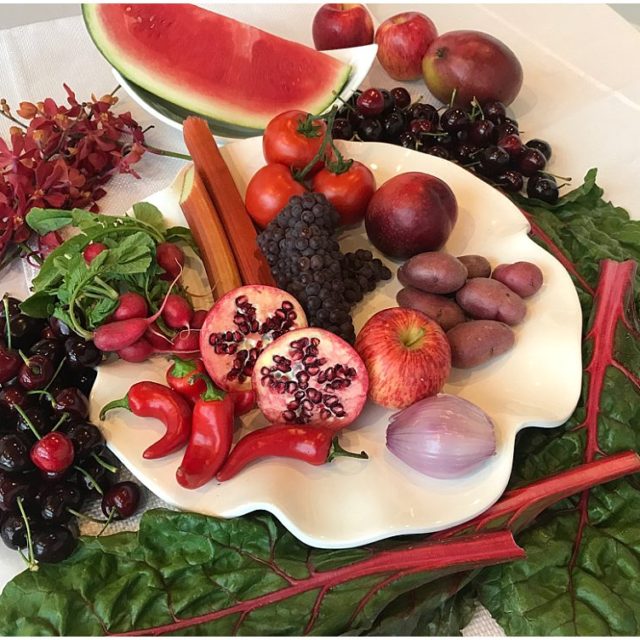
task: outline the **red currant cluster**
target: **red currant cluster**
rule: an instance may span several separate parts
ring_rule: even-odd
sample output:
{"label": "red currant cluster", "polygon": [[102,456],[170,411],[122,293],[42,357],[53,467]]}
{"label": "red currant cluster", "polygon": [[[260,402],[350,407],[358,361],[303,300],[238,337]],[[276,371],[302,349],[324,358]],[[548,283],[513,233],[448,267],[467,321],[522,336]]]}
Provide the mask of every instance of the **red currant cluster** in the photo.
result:
{"label": "red currant cluster", "polygon": [[10,128],[9,140],[0,140],[0,267],[7,263],[17,252],[17,246],[28,239],[31,230],[25,225],[25,216],[33,206],[68,209],[76,207],[97,210],[96,202],[106,194],[103,185],[116,173],[130,173],[138,177],[132,167],[144,153],[142,129],[129,113],[116,114],[111,110],[118,98],[109,94],[80,104],[71,89],[65,85],[68,106],[58,104],[50,97],[39,103],[21,102],[15,116],[4,98],[0,102],[0,113],[16,124]]}

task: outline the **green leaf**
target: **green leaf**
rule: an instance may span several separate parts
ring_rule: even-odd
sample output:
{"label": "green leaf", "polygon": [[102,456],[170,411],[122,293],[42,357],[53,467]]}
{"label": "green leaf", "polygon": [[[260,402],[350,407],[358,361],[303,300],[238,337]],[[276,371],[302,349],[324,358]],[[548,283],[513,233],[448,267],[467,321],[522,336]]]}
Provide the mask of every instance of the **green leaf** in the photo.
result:
{"label": "green leaf", "polygon": [[54,295],[50,294],[45,291],[40,291],[28,297],[20,304],[20,308],[23,313],[32,317],[45,319],[51,316],[55,307],[55,303],[56,299]]}
{"label": "green leaf", "polygon": [[165,227],[164,220],[162,213],[156,206],[146,202],[140,202],[133,205],[133,214],[135,219],[155,229],[160,232],[164,232]]}
{"label": "green leaf", "polygon": [[108,272],[110,276],[140,273],[146,273],[150,266],[153,258],[155,247],[155,243],[148,235],[142,232],[137,232],[126,236],[113,248],[108,251],[108,257],[104,268]]}
{"label": "green leaf", "polygon": [[45,209],[34,206],[27,214],[25,219],[28,225],[39,235],[43,235],[49,232],[61,229],[61,228],[70,224],[73,220],[73,216],[72,211],[56,209]]}
{"label": "green leaf", "polygon": [[67,264],[70,258],[75,255],[80,254],[89,242],[88,238],[82,235],[78,235],[69,239],[49,254],[41,266],[39,272],[32,282],[32,288],[35,292],[49,290],[55,291],[56,286],[64,277],[67,272]]}
{"label": "green leaf", "polygon": [[165,236],[165,240],[168,242],[182,242],[188,245],[199,256],[199,249],[193,237],[191,230],[185,227],[177,226],[167,229]]}

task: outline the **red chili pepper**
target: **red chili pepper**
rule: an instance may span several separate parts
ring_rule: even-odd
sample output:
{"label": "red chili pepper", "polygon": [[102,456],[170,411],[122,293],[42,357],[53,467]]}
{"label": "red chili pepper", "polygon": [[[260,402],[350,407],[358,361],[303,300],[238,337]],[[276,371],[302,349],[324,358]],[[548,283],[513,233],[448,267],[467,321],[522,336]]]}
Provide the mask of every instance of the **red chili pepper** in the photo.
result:
{"label": "red chili pepper", "polygon": [[253,390],[247,391],[232,391],[230,394],[234,407],[234,413],[235,417],[241,416],[253,409],[256,405],[256,396]]}
{"label": "red chili pepper", "polygon": [[177,482],[185,488],[194,489],[204,485],[214,477],[221,467],[229,454],[233,437],[233,424],[234,414],[233,403],[229,395],[217,389],[208,378],[203,377],[207,389],[196,402],[193,411],[191,436],[182,462],[176,473]]}
{"label": "red chili pepper", "polygon": [[367,459],[368,455],[363,451],[359,454],[344,450],[340,445],[335,430],[325,427],[283,424],[275,424],[249,433],[239,441],[216,476],[219,481],[225,481],[234,476],[251,462],[269,456],[287,457],[297,459],[318,466],[331,461],[336,457],[343,456]]}
{"label": "red chili pepper", "polygon": [[201,359],[184,360],[174,356],[173,363],[166,372],[166,380],[168,385],[174,390],[194,404],[206,390],[207,386],[201,376],[207,372]]}
{"label": "red chili pepper", "polygon": [[192,409],[188,402],[178,393],[170,388],[155,382],[143,381],[133,385],[125,397],[111,402],[104,406],[99,416],[103,420],[106,412],[115,408],[123,408],[129,410],[136,416],[156,418],[164,424],[167,430],[163,437],[144,451],[143,455],[144,459],[154,459],[166,456],[181,447],[188,442],[191,429],[191,419]]}

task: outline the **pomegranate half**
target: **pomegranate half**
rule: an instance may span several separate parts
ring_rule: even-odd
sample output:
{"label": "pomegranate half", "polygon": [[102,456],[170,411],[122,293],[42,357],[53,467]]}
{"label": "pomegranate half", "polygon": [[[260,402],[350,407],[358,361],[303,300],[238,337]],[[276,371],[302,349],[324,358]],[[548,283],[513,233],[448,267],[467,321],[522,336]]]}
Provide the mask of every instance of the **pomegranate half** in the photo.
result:
{"label": "pomegranate half", "polygon": [[356,351],[343,339],[323,329],[306,328],[292,331],[276,340],[263,351],[254,367],[253,382],[257,403],[266,418],[273,423],[316,424],[338,429],[348,426],[360,415],[366,401],[369,384],[369,377],[364,363]]}
{"label": "pomegranate half", "polygon": [[200,332],[200,352],[208,374],[221,389],[228,391],[243,391],[251,389],[251,376],[257,358],[265,347],[288,331],[307,326],[306,314],[295,298],[283,290],[274,287],[259,285],[248,285],[234,289],[219,299],[209,311]]}

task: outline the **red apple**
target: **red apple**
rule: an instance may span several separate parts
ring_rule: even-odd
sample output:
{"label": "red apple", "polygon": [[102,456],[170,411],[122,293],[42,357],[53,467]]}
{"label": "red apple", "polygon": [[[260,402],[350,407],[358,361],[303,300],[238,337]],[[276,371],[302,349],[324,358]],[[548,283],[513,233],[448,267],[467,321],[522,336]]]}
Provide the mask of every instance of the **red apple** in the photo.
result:
{"label": "red apple", "polygon": [[444,181],[432,175],[419,172],[409,172],[392,177],[377,190],[369,203],[365,217],[365,226],[369,239],[380,251],[391,257],[404,259],[428,251],[436,251],[443,247],[456,223],[458,210],[456,199],[452,191]]}
{"label": "red apple", "polygon": [[378,28],[375,35],[375,41],[378,45],[377,57],[383,68],[393,79],[403,81],[416,80],[422,76],[422,60],[427,50],[438,34],[434,23],[426,16],[420,12],[411,11],[398,14],[384,21]]}
{"label": "red apple", "polygon": [[317,50],[328,50],[367,45],[372,43],[374,32],[372,19],[366,7],[361,4],[325,4],[317,12],[313,20],[312,31],[314,45]]}
{"label": "red apple", "polygon": [[509,105],[517,96],[522,86],[523,74],[521,65],[512,50],[499,40],[485,33],[476,31],[461,30],[446,33],[433,40],[423,60],[423,72],[424,80],[429,90],[436,98],[447,104],[456,90],[454,103],[458,106],[468,106],[474,97],[481,103],[488,100],[497,100]]}
{"label": "red apple", "polygon": [[355,347],[365,364],[369,375],[369,396],[376,404],[393,409],[403,409],[424,398],[437,394],[445,384],[451,369],[451,350],[445,334],[441,327],[422,312],[406,308],[390,308],[379,312],[368,320],[356,338]]}

